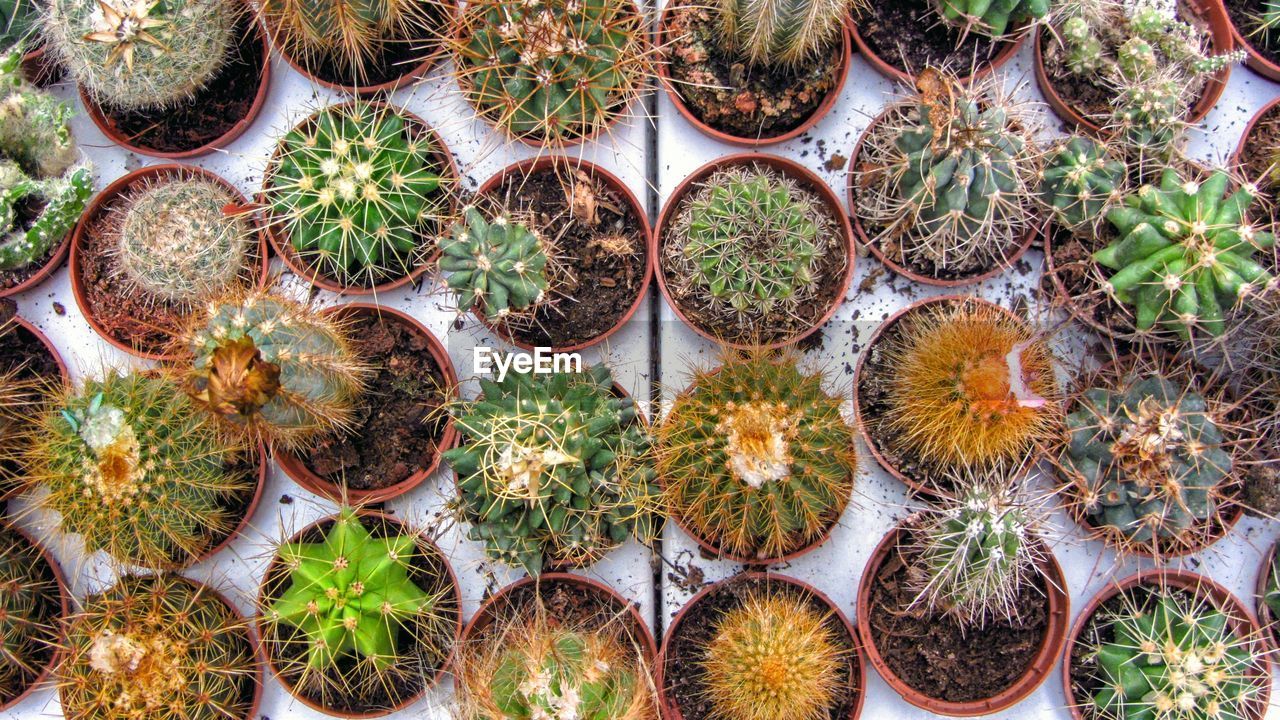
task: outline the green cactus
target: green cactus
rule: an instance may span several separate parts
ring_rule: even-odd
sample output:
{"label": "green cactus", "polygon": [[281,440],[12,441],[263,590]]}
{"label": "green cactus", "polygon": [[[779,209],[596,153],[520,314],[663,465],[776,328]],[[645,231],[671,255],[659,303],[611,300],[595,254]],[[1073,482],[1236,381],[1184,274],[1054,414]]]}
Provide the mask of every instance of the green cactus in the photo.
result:
{"label": "green cactus", "polygon": [[1252,14],[1250,18],[1251,27],[1246,34],[1247,38],[1265,48],[1272,48],[1276,41],[1276,33],[1280,26],[1280,0],[1262,0],[1261,9]]}
{"label": "green cactus", "polygon": [[442,166],[433,154],[439,151],[429,132],[403,113],[388,105],[359,100],[326,108],[297,126],[281,140],[264,188],[273,218],[300,257],[317,269],[345,284],[367,287],[408,275],[424,261],[430,237],[436,233],[448,208]]}
{"label": "green cactus", "polygon": [[39,18],[39,10],[36,0],[0,0],[0,22],[3,26],[0,36],[0,51],[8,52],[15,49],[20,52],[34,49],[28,43],[36,32]]}
{"label": "green cactus", "polygon": [[466,311],[479,306],[489,320],[501,320],[514,313],[525,314],[546,299],[549,286],[547,271],[550,253],[544,240],[525,224],[504,213],[489,221],[473,206],[464,211],[464,222],[455,224],[451,233],[438,240],[441,252],[440,269],[448,274],[447,285],[459,293],[459,310]]}
{"label": "green cactus", "polygon": [[1039,191],[1042,202],[1051,209],[1054,219],[1067,229],[1083,228],[1098,223],[1104,215],[1106,209],[1119,199],[1125,185],[1127,169],[1124,163],[1114,157],[1103,144],[1085,136],[1074,135],[1054,145],[1049,152],[1040,180]]}
{"label": "green cactus", "polygon": [[595,560],[633,534],[645,541],[653,537],[657,517],[654,506],[658,494],[652,468],[646,459],[649,439],[632,400],[615,396],[611,372],[601,364],[580,373],[535,374],[511,372],[500,381],[481,380],[481,399],[455,407],[455,421],[464,439],[463,445],[444,454],[458,476],[460,515],[471,525],[470,538],[484,542],[488,554],[537,575],[545,565],[581,565]]}
{"label": "green cactus", "polygon": [[466,5],[455,45],[456,72],[466,95],[482,114],[514,137],[546,145],[575,141],[591,136],[608,126],[642,91],[650,74],[645,19],[631,0],[479,0]]}
{"label": "green cactus", "polygon": [[39,548],[7,524],[0,524],[0,706],[12,702],[32,685],[53,660],[59,637],[62,607],[62,593],[52,567]]}
{"label": "green cactus", "polygon": [[1098,73],[1105,65],[1102,40],[1083,16],[1072,16],[1062,23],[1058,33],[1066,50],[1065,63],[1069,70],[1075,74],[1088,76]]}
{"label": "green cactus", "polygon": [[819,57],[836,39],[852,3],[848,0],[792,0],[776,3],[749,2],[745,0],[719,0],[719,17],[724,44],[754,65],[762,67],[777,65],[793,67]]}
{"label": "green cactus", "polygon": [[1048,14],[1050,7],[1050,0],[936,0],[940,14],[948,22],[961,28],[964,33],[974,32],[992,38],[1001,38],[1007,35],[1011,24],[1016,27],[1029,21],[1043,19]]}
{"label": "green cactus", "polygon": [[[35,180],[29,177],[13,162],[7,159],[0,159],[0,224],[8,229],[0,240],[0,270],[18,270],[28,268],[43,261],[76,223],[92,191],[92,176],[88,167],[76,169],[65,177],[46,180]],[[23,210],[33,203],[44,203],[43,210],[31,223],[24,222]]]}
{"label": "green cactus", "polygon": [[1184,119],[1188,105],[1186,80],[1177,68],[1163,68],[1146,73],[1122,76],[1115,81],[1112,88],[1112,108],[1110,117],[1106,119],[1106,127],[1135,158],[1138,171],[1144,174],[1153,168],[1163,168],[1183,141],[1189,126]]}
{"label": "green cactus", "polygon": [[415,0],[323,0],[307,2],[292,0],[265,0],[257,7],[271,33],[274,43],[304,67],[315,68],[330,64],[340,67],[348,76],[359,82],[368,81],[370,72],[388,52],[404,44],[416,47],[441,31],[439,27],[443,5]]}
{"label": "green cactus", "polygon": [[1273,551],[1270,563],[1264,570],[1267,574],[1264,590],[1263,601],[1272,614],[1273,622],[1280,620],[1280,552]]}
{"label": "green cactus", "polygon": [[1158,186],[1146,185],[1125,198],[1124,206],[1111,209],[1106,216],[1120,237],[1093,255],[1097,263],[1116,272],[1107,281],[1117,300],[1135,307],[1136,327],[1143,332],[1158,324],[1188,340],[1195,329],[1216,337],[1226,330],[1225,312],[1237,306],[1241,299],[1270,286],[1273,280],[1266,263],[1252,259],[1256,252],[1273,250],[1276,237],[1250,223],[1246,212],[1259,191],[1250,183],[1228,194],[1229,175],[1217,169],[1204,182],[1185,181],[1176,170],[1166,168]]}

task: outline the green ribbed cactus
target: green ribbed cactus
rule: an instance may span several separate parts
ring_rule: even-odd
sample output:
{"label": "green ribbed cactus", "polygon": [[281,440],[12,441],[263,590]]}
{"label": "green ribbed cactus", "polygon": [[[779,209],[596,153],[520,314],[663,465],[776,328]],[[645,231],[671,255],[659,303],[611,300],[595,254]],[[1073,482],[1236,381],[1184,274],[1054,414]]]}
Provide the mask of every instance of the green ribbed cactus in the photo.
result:
{"label": "green ribbed cactus", "polygon": [[1247,213],[1259,190],[1249,183],[1229,193],[1230,177],[1222,170],[1213,171],[1204,182],[1184,180],[1176,170],[1165,168],[1159,186],[1145,185],[1125,199],[1124,206],[1110,210],[1106,217],[1119,234],[1118,239],[1093,255],[1096,262],[1116,272],[1106,281],[1118,300],[1135,308],[1136,327],[1142,332],[1158,325],[1188,340],[1196,330],[1218,337],[1227,329],[1224,313],[1236,307],[1241,299],[1271,286],[1273,278],[1265,258],[1254,259],[1259,250],[1269,254],[1275,246],[1276,236],[1250,223]]}
{"label": "green ribbed cactus", "polygon": [[614,395],[612,373],[601,364],[580,373],[531,374],[511,372],[501,381],[481,380],[481,399],[455,408],[455,420],[465,442],[444,454],[458,476],[460,514],[471,525],[470,538],[484,542],[488,554],[536,575],[546,565],[580,565],[594,561],[633,534],[644,541],[653,537],[658,493],[648,457],[649,439],[632,400]]}
{"label": "green ribbed cactus", "polygon": [[238,14],[244,10],[233,0],[50,0],[44,10],[43,35],[47,48],[78,84],[99,104],[126,110],[148,110],[172,107],[190,100],[212,80],[225,63],[238,39],[234,37]]}
{"label": "green ribbed cactus", "polygon": [[356,81],[364,81],[383,55],[402,43],[417,45],[435,37],[440,31],[436,17],[443,14],[442,6],[416,0],[263,0],[258,9],[272,35],[273,42],[291,58],[310,69],[332,63]]}
{"label": "green ribbed cactus", "polygon": [[965,35],[971,32],[993,38],[1001,38],[1007,35],[1011,25],[1016,28],[1026,22],[1043,19],[1048,14],[1050,7],[1050,0],[936,0],[939,12],[946,21],[960,28]]}
{"label": "green ribbed cactus", "polygon": [[550,253],[549,248],[542,238],[525,224],[504,213],[489,221],[476,207],[464,210],[464,221],[454,225],[451,232],[438,240],[441,252],[440,269],[448,274],[447,285],[458,292],[459,310],[466,311],[478,306],[489,320],[502,320],[513,314],[528,314],[531,309],[545,300],[549,287],[547,272]]}
{"label": "green ribbed cactus", "polygon": [[62,620],[61,593],[53,569],[38,548],[7,524],[0,524],[0,706],[13,701],[31,686],[54,658],[54,651],[59,639],[59,624]]}
{"label": "green ribbed cactus", "polygon": [[845,17],[853,3],[849,0],[788,0],[776,3],[750,2],[746,0],[719,0],[718,6],[723,42],[728,49],[747,59],[752,64],[763,67],[774,65],[795,66],[817,58],[837,39]]}
{"label": "green ribbed cactus", "polygon": [[1065,228],[1074,229],[1095,225],[1100,222],[1106,210],[1121,198],[1126,179],[1127,168],[1122,161],[1114,157],[1103,143],[1081,135],[1073,135],[1057,143],[1050,149],[1041,175],[1039,191],[1042,202],[1051,209],[1054,219]]}

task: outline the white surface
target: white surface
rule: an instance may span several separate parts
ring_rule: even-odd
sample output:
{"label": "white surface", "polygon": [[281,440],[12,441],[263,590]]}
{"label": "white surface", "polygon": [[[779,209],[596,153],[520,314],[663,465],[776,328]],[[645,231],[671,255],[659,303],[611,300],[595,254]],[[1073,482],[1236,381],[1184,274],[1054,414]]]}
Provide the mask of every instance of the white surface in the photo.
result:
{"label": "white surface", "polygon": [[[656,169],[656,192],[661,202],[685,175],[708,160],[737,151],[695,132],[662,96],[656,101],[657,119],[634,117],[605,139],[572,152],[617,173],[648,206],[655,198],[646,178],[649,165]],[[828,594],[855,621],[855,589],[871,549],[906,510],[905,489],[879,469],[864,449],[856,498],[825,546],[779,570],[814,584]],[[242,611],[250,612],[258,581],[277,541],[335,506],[299,488],[273,466],[261,504],[246,534],[212,560],[187,573],[225,590]],[[474,117],[441,67],[423,85],[398,92],[393,99],[417,113],[438,130],[456,156],[469,190],[506,165],[534,154],[531,149],[508,143]],[[852,287],[813,358],[831,369],[833,383],[852,413],[849,393],[858,350],[880,320],[913,299],[939,293],[882,273],[866,294],[858,289],[878,263],[860,257]],[[257,190],[262,169],[277,137],[334,94],[316,88],[277,60],[267,106],[252,128],[225,152],[192,161],[220,173],[247,193]],[[670,581],[675,568],[698,567],[710,582],[738,571],[733,563],[702,560],[690,539],[671,527],[665,540],[661,607],[655,617],[652,559],[643,548],[628,544],[585,572],[641,603],[647,619],[660,630],[691,594]],[[861,131],[892,91],[892,85],[856,56],[839,103],[811,134],[765,150],[794,158],[824,177],[844,201],[844,171],[823,168],[833,153],[848,157]],[[18,298],[20,313],[46,332],[79,378],[108,364],[138,363],[113,350],[93,333],[73,303],[65,267],[46,283]],[[401,515],[435,528],[461,579],[465,616],[471,617],[484,593],[519,576],[483,561],[481,549],[440,514],[451,490],[451,477],[443,471],[408,496],[388,503]],[[1198,157],[1217,161],[1230,154],[1248,118],[1280,88],[1238,66],[1227,90],[1192,147]],[[1274,528],[1247,519],[1202,558],[1186,558],[1181,565],[1206,572],[1252,604],[1252,589],[1261,555],[1276,534]],[[1074,610],[1084,604],[1110,577],[1130,574],[1138,563],[1119,563],[1096,542],[1089,541],[1058,511],[1052,540],[1067,577]],[[603,348],[587,352],[587,359],[607,357],[623,385],[639,399],[649,398],[651,305],[645,304],[632,322]],[[660,316],[660,381],[666,396],[684,387],[690,362],[712,363],[715,348],[678,323],[663,303]],[[437,284],[429,282],[419,291],[407,288],[378,300],[415,316],[443,339],[456,314]],[[96,163],[99,189],[131,168],[156,163],[113,147],[83,116],[76,120],[77,137]],[[933,716],[904,704],[868,667],[867,701],[861,717],[871,720],[909,720]],[[73,539],[51,543],[72,577],[77,596],[110,581],[111,569],[83,557]],[[1069,717],[1056,673],[1029,700],[997,716],[1011,720]],[[1019,280],[995,279],[973,290],[1005,305],[1036,285],[1041,257],[1032,251],[1018,271]],[[323,718],[295,701],[269,677],[261,714],[274,720]],[[471,345],[494,340],[470,322],[462,331],[450,331],[446,342],[461,377],[470,373]],[[448,717],[449,682],[392,719]],[[45,690],[7,713],[8,719],[60,717],[55,693]],[[1029,42],[1002,74],[1012,82],[1027,81],[1022,93],[1034,98]],[[45,538],[58,537],[48,519],[27,515],[22,522]],[[656,132],[656,158],[646,157]],[[1058,127],[1046,109],[1045,124]],[[321,303],[336,299],[320,292]]]}

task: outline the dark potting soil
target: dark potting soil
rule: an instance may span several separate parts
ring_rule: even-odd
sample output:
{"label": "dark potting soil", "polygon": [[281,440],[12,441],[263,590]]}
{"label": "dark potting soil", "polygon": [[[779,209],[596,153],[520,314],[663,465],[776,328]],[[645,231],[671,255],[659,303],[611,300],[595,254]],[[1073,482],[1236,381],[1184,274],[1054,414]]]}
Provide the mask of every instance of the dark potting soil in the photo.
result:
{"label": "dark potting soil", "polygon": [[531,221],[552,244],[565,272],[562,282],[552,288],[552,302],[539,307],[531,320],[508,324],[506,329],[513,338],[532,346],[567,347],[589,341],[610,331],[634,304],[644,285],[648,247],[640,222],[623,192],[603,179],[563,163],[529,175],[511,174],[487,196],[516,217],[533,215]]}
{"label": "dark potting soil", "polygon": [[[1135,333],[1133,312],[1104,290],[1105,271],[1092,260],[1093,254],[1110,244],[1115,239],[1115,231],[1109,223],[1102,222],[1096,231],[1087,229],[1076,233],[1069,232],[1055,223],[1050,223],[1048,231],[1050,251],[1046,259],[1045,273],[1041,281],[1041,287],[1046,294],[1071,307],[1085,319],[1113,335],[1126,336]],[[1062,297],[1052,283],[1055,276],[1061,284],[1066,296]]]}
{"label": "dark potting soil", "polygon": [[431,354],[431,339],[393,315],[378,315],[362,313],[353,316],[349,327],[357,355],[366,359],[375,369],[356,409],[351,432],[326,437],[306,453],[305,465],[325,480],[358,490],[378,489],[394,485],[427,468],[440,452],[439,444],[444,437],[448,391],[445,375]]}
{"label": "dark potting soil", "polygon": [[961,42],[961,31],[940,19],[932,4],[934,0],[883,0],[867,4],[856,21],[857,30],[864,44],[888,65],[914,76],[927,67],[944,66],[961,77],[968,76],[992,60],[1008,45],[1008,41],[997,42],[975,33],[970,33]]}
{"label": "dark potting soil", "polygon": [[862,620],[868,623],[877,650],[890,670],[905,684],[931,698],[955,703],[977,701],[993,697],[1009,688],[1029,669],[1045,638],[1048,628],[1048,602],[1044,577],[1037,575],[1035,582],[1024,583],[1015,602],[1016,614],[1013,620],[989,619],[984,626],[964,628],[948,617],[931,614],[921,607],[911,607],[917,596],[907,585],[907,559],[898,551],[892,551],[875,571],[870,594],[870,617]]}
{"label": "dark potting soil", "polygon": [[436,38],[426,42],[398,37],[387,38],[378,43],[378,51],[364,61],[364,75],[358,75],[349,64],[336,56],[319,56],[310,59],[299,57],[290,59],[321,81],[340,86],[366,88],[394,81],[418,67],[429,56],[440,48],[441,39],[447,32],[449,13],[456,3],[451,1],[446,3],[432,1],[421,3],[419,7],[427,16],[406,29],[406,35],[422,38]]}
{"label": "dark potting soil", "polygon": [[844,624],[821,599],[793,585],[754,578],[737,580],[724,584],[687,610],[676,633],[670,637],[664,668],[665,690],[685,720],[708,720],[714,717],[713,709],[706,698],[706,676],[702,661],[707,646],[716,637],[719,618],[739,607],[754,593],[762,589],[804,599],[820,613],[827,613],[827,625],[847,651],[839,679],[840,695],[824,717],[834,718],[849,718],[863,690],[859,685],[859,663],[856,639],[849,634]]}
{"label": "dark potting soil", "polygon": [[668,46],[666,57],[675,88],[691,112],[701,121],[719,131],[745,138],[776,137],[792,130],[804,123],[837,85],[840,73],[846,70],[840,63],[843,44],[837,39],[810,61],[790,70],[777,66],[756,67],[721,48],[721,29],[714,10],[707,6],[682,4],[666,14]]}
{"label": "dark potting soil", "polygon": [[612,627],[619,622],[631,646],[646,648],[643,629],[634,625],[626,606],[596,588],[586,585],[555,580],[544,580],[534,584],[523,585],[506,594],[502,599],[485,609],[491,622],[480,631],[476,638],[483,643],[485,637],[494,635],[490,630],[502,627],[503,622],[540,602],[547,618],[570,627],[588,630]]}
{"label": "dark potting soil", "polygon": [[8,639],[10,643],[26,645],[23,660],[28,666],[7,663],[6,681],[0,684],[0,705],[12,701],[29,688],[38,678],[39,673],[51,663],[58,649],[59,637],[57,630],[58,624],[62,619],[62,607],[57,584],[57,577],[52,567],[24,537],[8,529],[0,529],[0,546],[7,547],[16,546],[24,559],[29,556],[32,560],[24,577],[48,590],[38,594],[35,607],[31,608],[29,617],[35,620],[36,624]]}
{"label": "dark potting soil", "polygon": [[267,60],[262,32],[251,13],[243,13],[233,33],[239,41],[221,69],[196,96],[174,107],[128,111],[101,104],[100,110],[115,131],[135,145],[162,152],[179,152],[192,150],[217,140],[248,115],[255,100]]}
{"label": "dark potting soil", "polygon": [[1268,36],[1256,31],[1258,24],[1254,18],[1265,9],[1266,0],[1224,0],[1225,9],[1233,26],[1245,41],[1265,59],[1275,64],[1280,64],[1280,36],[1274,32],[1269,34],[1270,42],[1266,41]]}
{"label": "dark potting soil", "polygon": [[[42,257],[24,267],[10,270],[0,270],[0,290],[9,290],[25,282],[43,270],[71,234],[71,230],[68,230],[67,236],[54,242]],[[44,203],[28,200],[24,200],[16,209],[17,216],[14,223],[14,229],[28,230],[39,217],[44,207]]]}

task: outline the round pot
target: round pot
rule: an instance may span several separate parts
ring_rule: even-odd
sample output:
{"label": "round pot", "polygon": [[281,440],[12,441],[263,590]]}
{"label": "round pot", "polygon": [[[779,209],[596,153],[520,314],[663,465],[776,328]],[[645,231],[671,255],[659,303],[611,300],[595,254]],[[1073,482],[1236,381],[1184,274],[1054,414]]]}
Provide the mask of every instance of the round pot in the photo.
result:
{"label": "round pot", "polygon": [[[1123,579],[1113,582],[1092,598],[1079,615],[1065,645],[1065,654],[1062,666],[1063,689],[1073,720],[1097,720],[1095,715],[1085,716],[1081,709],[1086,699],[1077,697],[1074,692],[1071,674],[1073,649],[1080,640],[1093,617],[1103,604],[1125,590],[1142,585],[1184,590],[1208,601],[1231,617],[1231,623],[1238,634],[1255,637],[1260,651],[1266,649],[1264,638],[1256,620],[1245,605],[1225,588],[1207,577],[1183,570],[1161,568],[1144,570]],[[1260,720],[1266,712],[1271,689],[1269,681],[1258,699],[1257,706],[1250,720]]]}
{"label": "round pot", "polygon": [[[796,344],[816,332],[834,315],[851,283],[856,263],[857,255],[848,216],[841,207],[838,197],[818,176],[800,164],[786,158],[762,153],[744,152],[713,160],[701,166],[680,182],[664,205],[652,237],[650,255],[653,259],[657,284],[668,305],[681,321],[699,335],[718,344],[740,349],[776,349]],[[762,164],[790,177],[817,195],[830,214],[844,239],[847,250],[847,258],[840,288],[821,317],[807,329],[792,336],[760,346],[744,342],[733,342],[720,339],[691,320],[678,305],[668,289],[661,263],[662,249],[666,229],[673,222],[684,196],[699,182],[716,172],[731,165]]]}
{"label": "round pot", "polygon": [[[256,38],[262,49],[263,63],[254,99],[246,115],[220,136],[196,147],[179,151],[160,151],[142,145],[120,132],[101,105],[87,93],[83,87],[79,87],[79,95],[86,112],[96,127],[114,143],[126,149],[146,156],[169,159],[195,158],[225,148],[246,132],[260,113],[267,97],[271,74],[271,64],[266,30],[256,19],[252,25]],[[247,39],[242,42],[253,42]]]}
{"label": "round pot", "polygon": [[[643,282],[631,305],[609,330],[589,340],[562,347],[553,347],[552,351],[561,353],[576,352],[604,341],[629,322],[641,306],[651,283],[654,270],[654,257],[652,249],[653,230],[648,220],[648,214],[635,195],[622,180],[608,170],[584,160],[555,155],[544,155],[523,160],[508,166],[487,180],[477,191],[476,196],[484,196],[493,193],[511,176],[525,176],[549,170],[581,170],[591,176],[600,180],[620,193],[632,214],[638,221],[645,252]],[[514,336],[504,323],[495,323],[488,320],[480,309],[472,308],[472,315],[494,334],[517,347],[530,351],[536,349],[533,345]]]}
{"label": "round pot", "polygon": [[[756,137],[740,136],[718,130],[699,119],[684,102],[678,86],[671,77],[668,63],[664,61],[656,62],[658,78],[668,97],[681,116],[695,128],[709,137],[731,145],[746,147],[760,147],[790,140],[809,131],[830,112],[839,98],[846,81],[851,60],[850,24],[847,20],[841,30],[839,46],[834,61],[836,83],[806,120],[793,129],[776,135]],[[669,18],[679,3],[667,3],[661,16],[658,31],[659,47],[669,50],[678,42],[678,38],[670,37]]]}
{"label": "round pot", "polygon": [[7,711],[26,700],[35,692],[43,690],[49,683],[65,652],[65,622],[71,612],[71,595],[68,582],[59,563],[46,546],[20,527],[3,522],[2,526],[36,549],[53,574],[58,595],[58,603],[60,610],[58,618],[58,643],[54,648],[47,663],[39,669],[37,676],[23,691],[8,702],[0,702],[0,712]]}
{"label": "round pot", "polygon": [[[434,687],[449,670],[454,655],[452,649],[431,677],[426,679],[420,691],[399,701],[392,707],[360,711],[348,711],[324,706],[296,691],[295,685],[282,674],[275,661],[272,644],[268,638],[269,633],[262,625],[263,621],[261,615],[254,621],[258,625],[265,665],[273,676],[281,683],[293,698],[311,710],[330,716],[353,719],[382,717],[404,709],[418,700]],[[453,597],[457,610],[452,639],[455,647],[462,631],[461,598],[457,577],[447,557],[430,537],[424,531],[417,534],[426,547],[435,553],[447,574],[448,584],[453,590]],[[259,586],[257,601],[259,609],[265,609],[272,597],[269,591],[270,584],[281,582],[276,578],[285,571],[277,553],[272,559]],[[357,513],[360,518],[382,523],[404,531],[408,529],[402,521],[381,512],[360,509]],[[289,542],[297,542],[310,533],[333,521],[337,516],[328,516],[311,523],[290,537]]]}
{"label": "round pot", "polygon": [[20,316],[14,315],[13,321],[17,326],[33,335],[46,349],[53,358],[59,370],[62,382],[65,383],[70,381],[70,374],[67,366],[63,358],[55,346],[41,330],[31,323]]}
{"label": "round pot", "polygon": [[1271,609],[1264,601],[1267,594],[1268,581],[1272,578],[1271,568],[1276,555],[1277,547],[1273,542],[1264,555],[1257,576],[1254,599],[1258,619],[1262,627],[1267,630],[1266,635],[1273,648],[1280,637],[1280,627],[1277,627],[1277,619]]}
{"label": "round pot", "polygon": [[46,280],[59,269],[68,256],[71,245],[74,228],[68,230],[62,239],[57,243],[49,257],[31,276],[11,288],[0,288],[0,298],[18,295],[34,288]]}
{"label": "round pot", "polygon": [[964,702],[950,702],[930,697],[910,687],[891,670],[875,646],[874,635],[870,627],[872,589],[880,568],[898,548],[901,535],[906,531],[901,524],[887,534],[875,548],[859,582],[857,601],[857,616],[863,620],[858,626],[867,658],[890,687],[910,704],[936,714],[954,717],[970,717],[990,714],[1010,708],[1025,699],[1047,679],[1063,650],[1070,616],[1070,600],[1062,570],[1049,548],[1045,547],[1045,556],[1037,568],[1044,581],[1048,605],[1045,635],[1037,652],[1030,665],[1014,683],[993,697],[987,699]]}
{"label": "round pot", "polygon": [[[435,250],[407,275],[371,286],[345,285],[309,266],[292,247],[289,237],[272,215],[268,192],[272,170],[279,162],[280,147],[277,143],[264,174],[263,187],[258,196],[258,203],[264,213],[264,231],[273,250],[291,272],[316,287],[343,295],[377,295],[384,294],[415,282],[433,264],[439,253]],[[442,165],[441,188],[449,194],[448,201],[451,215],[457,211],[458,201],[456,190],[460,177],[452,154],[443,140],[431,126],[411,111],[381,102],[367,102],[369,106],[391,110],[405,119],[407,127],[417,127],[420,133],[438,148],[435,155]],[[329,106],[307,117],[299,126],[311,122],[319,112],[352,106],[352,101]],[[423,237],[423,242],[429,242],[430,238]]]}
{"label": "round pot", "polygon": [[1259,74],[1271,80],[1280,82],[1280,66],[1268,59],[1249,39],[1249,35],[1240,31],[1228,12],[1227,17],[1231,25],[1233,44],[1235,49],[1242,49],[1246,52],[1245,65]]}
{"label": "round pot", "polygon": [[[402,481],[383,488],[364,490],[346,488],[313,472],[295,451],[281,450],[274,455],[278,464],[288,477],[309,491],[338,503],[365,506],[390,500],[411,491],[435,473],[440,466],[443,452],[455,446],[459,436],[451,415],[446,421],[436,454],[429,466],[418,470]],[[456,372],[446,349],[421,323],[407,314],[389,307],[363,303],[352,303],[328,308],[324,315],[359,316],[379,316],[406,326],[428,339],[429,353],[441,371],[449,394],[455,395],[459,382]]]}
{"label": "round pot", "polygon": [[[75,302],[91,328],[111,345],[126,353],[149,360],[162,361],[173,359],[173,353],[161,350],[140,348],[127,341],[113,336],[100,322],[94,309],[86,297],[82,271],[84,248],[90,226],[102,213],[107,212],[107,205],[137,186],[160,178],[173,177],[200,178],[216,184],[230,193],[241,206],[248,206],[248,201],[238,189],[220,176],[201,167],[169,163],[141,167],[117,179],[95,196],[87,207],[73,231],[70,254],[70,281]],[[256,285],[263,288],[269,283],[270,267],[267,242],[259,216],[255,211],[249,218],[256,229],[260,270],[256,274]]]}
{"label": "round pot", "polygon": [[[859,34],[856,21],[849,24],[850,33],[855,46],[861,56],[884,77],[913,86],[915,81],[915,74],[909,73],[888,62],[873,51]],[[959,78],[962,83],[983,78],[991,74],[997,69],[1008,63],[1017,53],[1026,39],[1027,31],[1023,29],[1012,38],[1001,41],[1001,48],[990,61],[973,68],[971,74]]]}
{"label": "round pot", "polygon": [[758,581],[788,586],[814,598],[827,607],[832,616],[836,618],[847,634],[858,672],[854,678],[857,697],[849,713],[838,720],[856,720],[860,715],[866,696],[866,668],[863,659],[859,635],[844,613],[820,590],[802,581],[785,575],[768,572],[744,572],[730,578],[719,581],[702,589],[680,609],[669,626],[663,639],[657,667],[657,684],[660,695],[664,717],[668,720],[685,720],[675,698],[669,694],[666,685],[666,663],[670,655],[672,640],[680,630],[691,610],[706,598],[732,583],[746,581]]}

